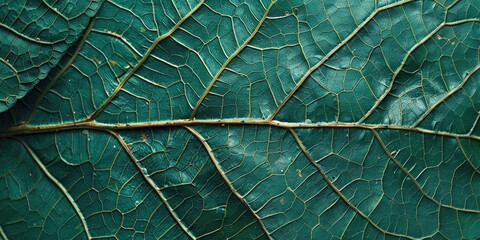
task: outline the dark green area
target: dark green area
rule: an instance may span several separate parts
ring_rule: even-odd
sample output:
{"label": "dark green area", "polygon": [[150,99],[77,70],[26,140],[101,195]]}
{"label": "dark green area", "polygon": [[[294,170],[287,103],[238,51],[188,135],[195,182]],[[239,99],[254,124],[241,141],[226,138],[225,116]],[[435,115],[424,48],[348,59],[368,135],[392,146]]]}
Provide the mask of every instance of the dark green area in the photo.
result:
{"label": "dark green area", "polygon": [[88,238],[151,239],[480,239],[480,1],[408,1],[232,0],[104,1],[23,1],[0,4],[0,111],[0,193],[0,239],[83,239]]}

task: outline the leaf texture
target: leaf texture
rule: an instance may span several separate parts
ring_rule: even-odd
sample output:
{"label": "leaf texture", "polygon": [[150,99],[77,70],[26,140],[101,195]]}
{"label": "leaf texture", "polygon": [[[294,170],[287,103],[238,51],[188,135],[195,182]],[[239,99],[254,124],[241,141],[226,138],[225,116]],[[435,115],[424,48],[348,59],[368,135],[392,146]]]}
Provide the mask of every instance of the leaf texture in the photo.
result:
{"label": "leaf texture", "polygon": [[0,236],[7,239],[41,238],[255,239],[480,239],[480,89],[480,12],[478,0],[450,1],[413,1],[227,0],[136,1],[109,0],[104,2],[86,30],[39,84],[0,117],[0,214]]}
{"label": "leaf texture", "polygon": [[0,46],[0,113],[5,111],[14,105],[18,99],[23,98],[40,80],[44,79],[53,67],[57,64],[68,48],[74,44],[88,26],[90,19],[99,9],[104,0],[75,1],[77,0],[59,1],[48,0],[44,1],[26,0],[7,0],[0,4]]}

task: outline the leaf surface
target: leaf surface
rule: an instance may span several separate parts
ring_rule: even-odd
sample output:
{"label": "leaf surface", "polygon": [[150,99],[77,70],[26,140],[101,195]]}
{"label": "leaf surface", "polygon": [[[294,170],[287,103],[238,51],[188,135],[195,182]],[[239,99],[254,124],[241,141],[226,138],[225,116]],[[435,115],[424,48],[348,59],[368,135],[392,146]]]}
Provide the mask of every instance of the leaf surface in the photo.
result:
{"label": "leaf surface", "polygon": [[0,113],[5,111],[12,107],[17,101],[25,96],[40,80],[44,79],[65,53],[75,42],[89,25],[90,18],[94,16],[104,0],[74,1],[57,1],[9,0],[0,4],[0,44]]}
{"label": "leaf surface", "polygon": [[0,232],[4,238],[144,238],[279,239],[284,238],[345,239],[476,239],[480,237],[480,161],[479,92],[480,47],[480,12],[477,1],[310,1],[266,0],[220,1],[198,0],[138,2],[116,0],[104,2],[90,27],[40,83],[11,109],[1,115],[0,170],[0,211],[5,217],[0,219]]}

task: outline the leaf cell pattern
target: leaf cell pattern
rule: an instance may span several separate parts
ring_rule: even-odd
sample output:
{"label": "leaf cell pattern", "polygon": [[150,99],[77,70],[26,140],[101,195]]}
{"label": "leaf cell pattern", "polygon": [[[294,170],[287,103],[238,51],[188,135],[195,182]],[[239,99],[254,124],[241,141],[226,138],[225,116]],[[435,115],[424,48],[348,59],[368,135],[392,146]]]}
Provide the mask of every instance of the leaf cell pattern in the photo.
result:
{"label": "leaf cell pattern", "polygon": [[[480,90],[480,12],[478,0],[368,1],[272,0],[217,0],[143,1],[109,0],[84,3],[43,1],[36,10],[19,6],[33,6],[30,1],[17,5],[0,5],[0,17],[17,10],[3,19],[0,31],[11,39],[0,43],[8,50],[0,52],[1,100],[12,96],[19,99],[1,107],[0,121],[0,237],[4,239],[45,238],[270,239],[476,239],[480,237]],[[66,17],[80,21],[77,25],[65,24]],[[48,44],[34,41],[48,37]],[[52,20],[55,13],[65,17]]]}
{"label": "leaf cell pattern", "polygon": [[45,78],[52,68],[56,66],[69,47],[73,45],[88,25],[91,17],[96,14],[103,0],[75,1],[77,0],[61,1],[7,0],[0,4],[0,46],[0,113],[5,111],[14,105],[18,99],[22,98],[41,80]]}

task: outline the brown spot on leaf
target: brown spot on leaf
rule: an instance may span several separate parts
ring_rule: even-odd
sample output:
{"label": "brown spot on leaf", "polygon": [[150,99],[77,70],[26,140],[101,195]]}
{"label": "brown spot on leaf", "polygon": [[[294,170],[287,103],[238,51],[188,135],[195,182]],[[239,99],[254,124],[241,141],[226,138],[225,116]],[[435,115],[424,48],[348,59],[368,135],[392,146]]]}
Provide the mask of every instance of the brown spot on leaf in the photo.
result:
{"label": "brown spot on leaf", "polygon": [[283,197],[281,197],[279,201],[281,205],[282,204],[283,205],[285,201]]}
{"label": "brown spot on leaf", "polygon": [[95,56],[93,56],[93,60],[98,64],[101,64],[103,62]]}
{"label": "brown spot on leaf", "polygon": [[142,133],[141,136],[143,142],[146,142],[148,138],[147,137],[145,133]]}

